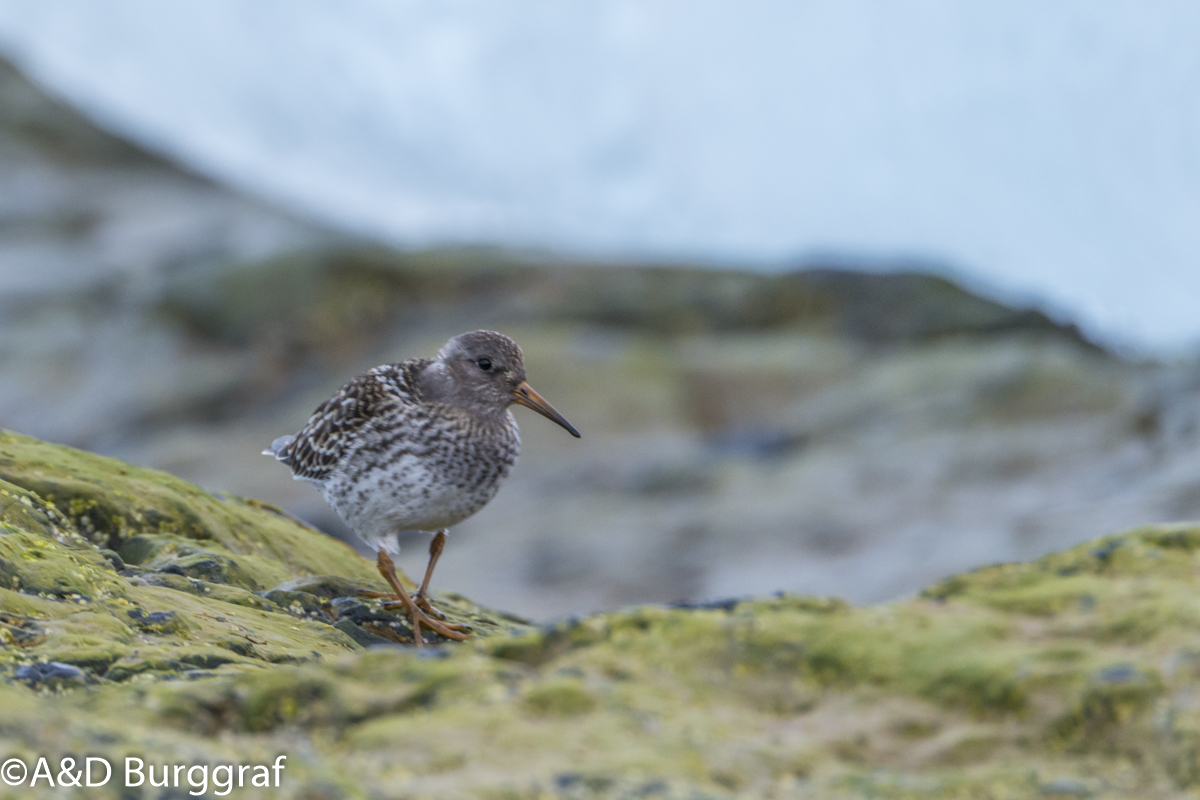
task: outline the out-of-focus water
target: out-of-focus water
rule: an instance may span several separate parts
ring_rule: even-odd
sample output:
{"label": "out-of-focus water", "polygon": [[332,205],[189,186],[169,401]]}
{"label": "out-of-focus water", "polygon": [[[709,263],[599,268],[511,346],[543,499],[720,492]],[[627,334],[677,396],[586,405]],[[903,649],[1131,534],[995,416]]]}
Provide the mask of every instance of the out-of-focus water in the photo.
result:
{"label": "out-of-focus water", "polygon": [[1152,346],[1189,344],[1200,334],[1200,49],[1200,7],[1170,2],[960,4],[937,1],[897,4],[879,1],[718,3],[669,0],[556,3],[545,1],[424,3],[411,0],[233,0],[165,4],[148,0],[6,0],[0,8],[0,43],[24,68],[97,118],[208,173],[343,227],[410,245],[471,241],[604,253],[775,263],[817,252],[917,256],[943,262],[1003,294],[1036,296],[1110,339]]}

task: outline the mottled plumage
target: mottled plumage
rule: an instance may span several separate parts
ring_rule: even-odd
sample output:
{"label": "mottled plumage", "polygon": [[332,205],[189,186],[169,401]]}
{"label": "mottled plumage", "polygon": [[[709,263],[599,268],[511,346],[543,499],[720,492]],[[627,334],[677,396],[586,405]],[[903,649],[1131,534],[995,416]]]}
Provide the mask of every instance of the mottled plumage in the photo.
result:
{"label": "mottled plumage", "polygon": [[329,476],[358,440],[359,431],[374,420],[387,416],[404,416],[418,408],[422,401],[415,377],[434,360],[426,358],[379,366],[354,378],[318,407],[298,434],[275,439],[268,453],[292,468],[294,477],[319,483]]}
{"label": "mottled plumage", "polygon": [[[447,529],[477,512],[493,497],[519,455],[520,441],[516,422],[508,408],[514,403],[528,406],[561,425],[577,437],[579,433],[526,383],[523,357],[518,347],[508,338],[490,331],[475,331],[452,338],[433,359],[421,358],[380,366],[352,379],[320,406],[296,435],[280,437],[264,452],[289,466],[295,478],[313,482],[342,520],[379,553],[381,571],[387,579],[391,567],[385,553],[397,551],[395,533],[404,530],[439,531],[420,593],[422,598]],[[414,623],[439,628],[414,616]]]}

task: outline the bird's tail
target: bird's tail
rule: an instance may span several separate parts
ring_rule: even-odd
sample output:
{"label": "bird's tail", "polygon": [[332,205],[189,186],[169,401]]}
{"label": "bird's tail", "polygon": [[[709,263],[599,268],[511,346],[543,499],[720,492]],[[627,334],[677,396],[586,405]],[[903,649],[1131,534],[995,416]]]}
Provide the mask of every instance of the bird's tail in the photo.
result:
{"label": "bird's tail", "polygon": [[292,435],[285,435],[274,440],[269,447],[262,452],[262,454],[271,456],[282,462],[286,463],[290,463],[290,456],[287,449],[295,437]]}

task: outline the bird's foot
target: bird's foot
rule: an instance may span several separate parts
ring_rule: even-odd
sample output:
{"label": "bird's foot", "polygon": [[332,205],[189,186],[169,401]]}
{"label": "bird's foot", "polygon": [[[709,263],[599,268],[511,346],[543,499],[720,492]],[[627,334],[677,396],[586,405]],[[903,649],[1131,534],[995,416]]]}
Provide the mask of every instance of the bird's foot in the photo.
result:
{"label": "bird's foot", "polygon": [[370,590],[359,590],[358,594],[360,597],[373,598],[395,598],[398,596],[393,592],[389,592]]}
{"label": "bird's foot", "polygon": [[428,614],[440,620],[446,620],[446,615],[440,610],[433,605],[426,595],[419,591],[411,597],[416,605]]}
{"label": "bird's foot", "polygon": [[383,604],[383,608],[390,610],[404,607],[409,613],[415,642],[419,647],[423,642],[420,636],[420,627],[423,626],[446,638],[458,641],[467,639],[472,629],[468,626],[454,623],[440,621],[426,614],[415,602],[411,605],[405,603],[403,598]]}

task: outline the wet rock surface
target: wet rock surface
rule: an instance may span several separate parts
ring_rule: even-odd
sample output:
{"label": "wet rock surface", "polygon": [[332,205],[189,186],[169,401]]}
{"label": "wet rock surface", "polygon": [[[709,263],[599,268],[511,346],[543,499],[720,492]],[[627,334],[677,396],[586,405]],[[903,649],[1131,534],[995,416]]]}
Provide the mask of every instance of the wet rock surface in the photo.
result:
{"label": "wet rock surface", "polygon": [[[471,624],[479,635],[468,643],[404,647],[408,624],[357,593],[378,586],[370,564],[339,544],[255,503],[218,498],[169,476],[8,433],[0,436],[6,482],[0,486],[0,537],[11,586],[0,588],[0,750],[56,758],[85,751],[115,761],[131,755],[153,764],[261,764],[289,756],[279,797],[737,798],[1181,797],[1200,788],[1200,717],[1194,689],[1200,666],[1194,631],[1200,626],[1200,527],[1148,526],[1024,563],[1003,564],[945,578],[910,600],[869,607],[791,594],[661,606],[638,606],[532,626],[480,608],[453,594],[436,598],[453,620]],[[126,549],[132,559],[175,558],[188,541],[227,549],[233,562],[256,556],[245,576],[288,572],[289,580],[255,589],[132,566],[123,573],[75,523],[85,512],[94,523],[91,536],[112,548],[140,537],[168,537]],[[28,487],[73,487],[62,508]],[[125,798],[120,788],[103,787],[88,796]],[[315,574],[316,562],[343,574]]]}

